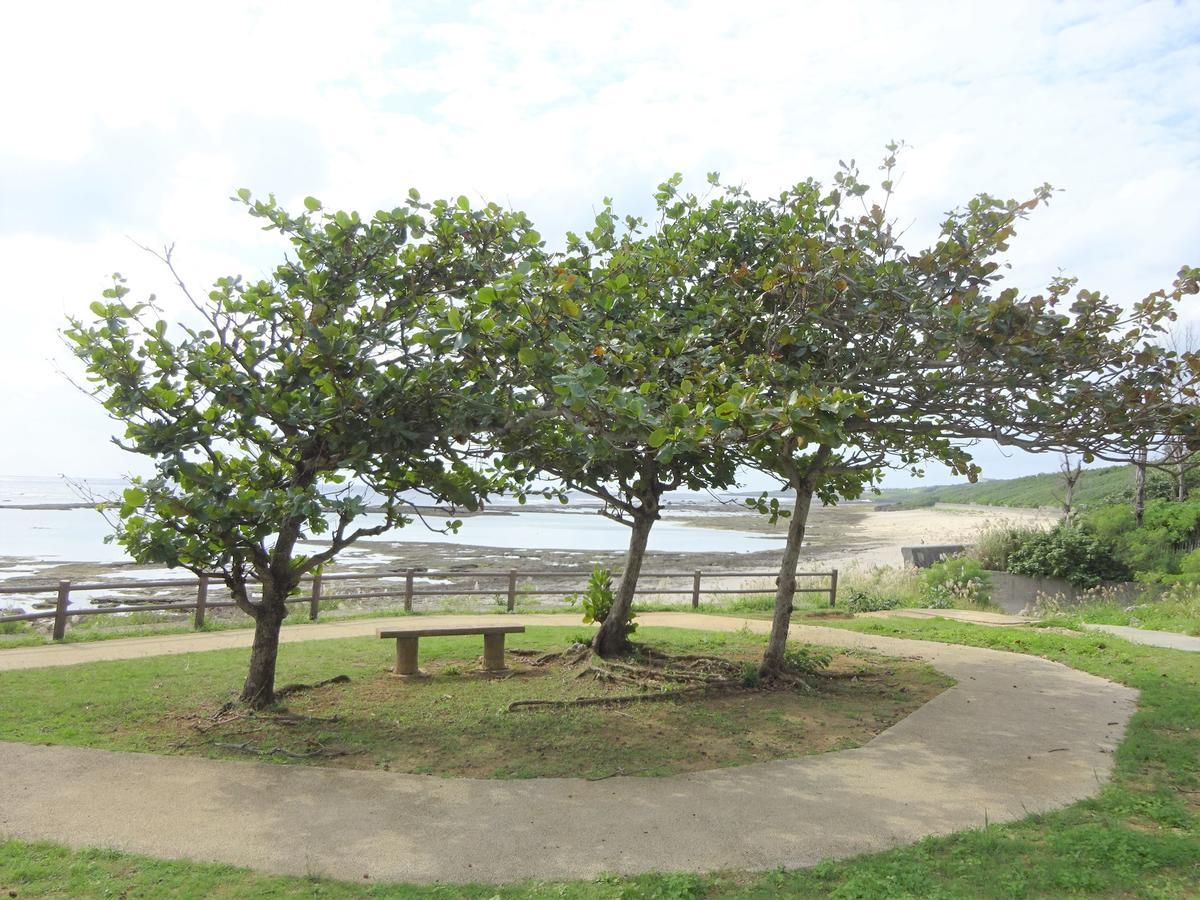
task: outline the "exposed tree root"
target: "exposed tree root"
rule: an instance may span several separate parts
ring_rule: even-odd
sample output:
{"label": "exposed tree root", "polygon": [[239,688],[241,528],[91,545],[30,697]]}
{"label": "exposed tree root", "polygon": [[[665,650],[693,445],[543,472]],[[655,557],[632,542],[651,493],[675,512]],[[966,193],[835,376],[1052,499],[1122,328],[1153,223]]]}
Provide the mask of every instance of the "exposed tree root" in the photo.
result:
{"label": "exposed tree root", "polygon": [[217,742],[212,746],[261,756],[280,755],[295,759],[308,759],[316,757],[333,757],[345,755],[347,751],[329,748],[319,744],[316,748],[308,752],[298,753],[279,746],[260,749],[249,746],[249,741],[238,744]]}
{"label": "exposed tree root", "polygon": [[584,697],[560,700],[517,700],[510,702],[506,708],[508,712],[531,708],[564,708],[605,705],[622,705],[634,703],[663,701],[715,690],[720,688],[737,686],[737,681],[724,684],[709,684],[669,691],[607,697]]}
{"label": "exposed tree root", "polygon": [[319,688],[333,684],[344,684],[350,682],[350,677],[344,674],[340,674],[331,678],[320,681],[313,684],[299,683],[295,683],[284,686],[275,691],[275,698],[278,700],[290,694]]}
{"label": "exposed tree root", "polygon": [[531,665],[541,667],[546,665],[556,660],[564,660],[567,666],[574,666],[591,655],[590,645],[576,644],[562,651],[558,651],[544,654],[532,660]]}
{"label": "exposed tree root", "polygon": [[774,670],[759,674],[765,687],[779,686],[796,687],[810,693],[814,692],[812,685],[803,678],[793,672]]}

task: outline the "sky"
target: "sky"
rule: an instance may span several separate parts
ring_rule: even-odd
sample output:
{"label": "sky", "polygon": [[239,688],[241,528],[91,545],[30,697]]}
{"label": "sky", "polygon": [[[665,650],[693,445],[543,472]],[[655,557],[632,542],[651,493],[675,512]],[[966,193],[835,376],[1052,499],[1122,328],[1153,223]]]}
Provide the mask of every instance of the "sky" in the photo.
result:
{"label": "sky", "polygon": [[[108,441],[121,428],[72,383],[83,375],[57,335],[69,315],[84,316],[114,271],[125,274],[136,296],[154,292],[169,311],[182,305],[160,265],[137,246],[175,244],[176,261],[193,288],[228,274],[262,275],[283,253],[229,198],[241,186],[296,207],[310,194],[332,207],[373,210],[398,205],[411,185],[427,196],[466,194],[526,210],[546,238],[585,226],[606,195],[625,213],[646,213],[656,185],[677,170],[699,190],[708,170],[767,195],[810,176],[830,178],[840,159],[857,159],[870,176],[889,139],[905,141],[894,210],[915,246],[932,238],[944,212],[980,192],[1023,198],[1045,181],[1062,190],[1019,231],[1010,255],[1012,283],[1033,294],[1060,271],[1085,284],[1128,303],[1170,282],[1182,264],[1200,264],[1200,2],[753,2],[422,2],[113,3],[30,3],[6,6],[0,49],[4,126],[0,131],[0,423],[0,475],[118,476],[147,469]],[[984,445],[976,450],[986,478],[1056,469],[1057,460]],[[953,481],[942,468],[930,467],[927,483]],[[1194,296],[1183,315],[1200,321]],[[913,483],[901,472],[885,483]]]}

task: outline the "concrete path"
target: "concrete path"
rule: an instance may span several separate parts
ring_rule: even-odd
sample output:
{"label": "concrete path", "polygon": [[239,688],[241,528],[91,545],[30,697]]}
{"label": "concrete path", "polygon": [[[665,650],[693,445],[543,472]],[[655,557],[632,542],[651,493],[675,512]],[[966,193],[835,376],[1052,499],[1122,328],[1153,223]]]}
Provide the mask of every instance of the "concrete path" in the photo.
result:
{"label": "concrete path", "polygon": [[1038,620],[1031,617],[971,610],[919,608],[899,608],[897,609],[859,614],[863,617],[891,618],[895,617],[908,618],[944,618],[976,624],[991,626],[1019,626],[1029,624]]}
{"label": "concrete path", "polygon": [[1080,626],[1085,630],[1105,632],[1121,637],[1134,643],[1189,652],[1200,652],[1200,637],[1190,636],[1178,633],[1137,628],[1126,626],[1084,623]]}
{"label": "concrete path", "polygon": [[[111,660],[131,659],[233,648],[250,648],[253,640],[252,628],[217,631],[46,645],[0,650],[0,671],[66,665]],[[379,627],[393,627],[414,622],[429,626],[460,625],[511,624],[516,621],[532,624],[583,627],[578,615],[543,614],[515,617],[511,615],[466,615],[422,616],[418,619],[391,617],[337,621],[329,623],[285,625],[281,628],[281,643],[368,636],[374,636]]]}
{"label": "concrete path", "polygon": [[[800,640],[927,660],[958,683],[860,749],[663,778],[496,780],[461,779],[0,743],[0,835],[113,848],[161,857],[215,860],[277,873],[318,874],[353,880],[485,882],[593,877],[601,873],[794,867],[908,844],[921,838],[1058,808],[1095,794],[1111,773],[1113,753],[1135,708],[1136,691],[1043,659],[983,649],[858,634],[803,625],[792,630]],[[646,613],[641,623],[715,630],[767,630],[768,622],[688,614]],[[563,624],[563,617],[506,616],[506,622]],[[228,646],[246,642],[246,634],[196,635]],[[155,652],[186,652],[209,642],[159,644]],[[369,633],[373,626],[365,622],[346,625]]]}

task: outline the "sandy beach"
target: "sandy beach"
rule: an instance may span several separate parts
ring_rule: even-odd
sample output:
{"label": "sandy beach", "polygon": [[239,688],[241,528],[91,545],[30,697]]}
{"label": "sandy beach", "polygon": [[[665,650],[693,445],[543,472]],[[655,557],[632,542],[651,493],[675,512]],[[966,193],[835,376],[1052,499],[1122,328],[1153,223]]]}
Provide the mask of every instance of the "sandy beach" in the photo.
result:
{"label": "sandy beach", "polygon": [[[401,589],[404,569],[415,569],[417,590],[504,590],[508,579],[487,574],[516,571],[523,587],[555,591],[564,595],[578,591],[595,565],[620,570],[624,554],[618,549],[510,548],[459,543],[380,540],[350,547],[329,571],[387,575],[397,581],[386,589]],[[970,506],[942,506],[909,510],[880,509],[868,502],[813,509],[800,567],[813,572],[901,565],[901,547],[924,544],[969,544],[987,527],[1004,523],[1048,525],[1056,518],[1052,511]],[[664,522],[696,529],[697,550],[649,551],[641,584],[648,589],[677,590],[690,587],[690,579],[657,577],[657,573],[773,572],[778,564],[787,520],[771,524],[765,517],[739,506],[715,502],[674,507],[664,514]],[[16,556],[0,557],[0,572],[9,571],[3,587],[54,583],[65,578],[76,582],[115,582],[152,578],[191,578],[190,573],[124,563],[59,562]],[[189,590],[126,588],[74,594],[72,604],[106,605],[191,598]],[[715,551],[712,528],[738,534],[746,547],[745,534],[760,534],[769,548],[750,552]],[[705,582],[711,587],[769,590],[775,579],[766,576]],[[6,597],[8,607],[39,608],[52,603],[53,595]],[[347,602],[356,609],[374,609],[399,603],[395,597]],[[571,527],[586,512],[560,513],[564,530]],[[417,597],[417,607],[437,605],[438,598]],[[538,575],[536,585],[524,574],[562,571],[562,576]],[[494,598],[477,597],[481,607],[494,607]],[[546,595],[545,604],[561,604],[561,596]],[[497,514],[519,521],[508,510]]]}

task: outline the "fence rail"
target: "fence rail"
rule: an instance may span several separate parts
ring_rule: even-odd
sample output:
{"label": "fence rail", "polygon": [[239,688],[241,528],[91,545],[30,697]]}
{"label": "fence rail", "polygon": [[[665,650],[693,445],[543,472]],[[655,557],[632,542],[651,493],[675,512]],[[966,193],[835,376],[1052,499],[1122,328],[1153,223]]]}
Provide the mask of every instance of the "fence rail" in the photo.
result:
{"label": "fence rail", "polygon": [[[412,612],[415,597],[491,596],[506,597],[506,611],[513,612],[518,596],[564,595],[563,588],[539,589],[519,586],[519,580],[587,578],[591,571],[556,570],[523,572],[518,570],[454,572],[409,568],[385,572],[316,574],[302,577],[301,586],[308,585],[308,595],[291,597],[286,602],[292,604],[308,604],[310,620],[318,617],[321,604],[339,601],[402,597],[405,611]],[[193,626],[197,630],[204,626],[207,610],[238,607],[235,601],[211,601],[208,596],[212,581],[208,576],[189,579],[170,579],[72,583],[69,579],[51,583],[17,586],[0,586],[0,595],[56,594],[54,609],[0,616],[0,623],[53,619],[52,638],[63,641],[70,617],[153,611],[194,611]],[[640,579],[691,578],[691,586],[685,589],[637,588],[634,595],[690,596],[693,609],[699,606],[701,595],[753,593],[745,588],[702,588],[702,579],[757,578],[775,578],[778,572],[693,570],[689,572],[643,572]],[[159,588],[192,589],[195,593],[195,600],[182,602],[165,598],[150,597],[134,605],[70,608],[71,593],[97,591]],[[473,579],[505,579],[506,583],[496,589],[447,587],[443,589],[417,589],[416,577]],[[404,578],[404,589],[349,593],[325,593],[328,582],[398,580]],[[796,593],[828,594],[830,607],[836,606],[838,570],[823,572],[797,572],[797,578],[827,578],[827,585],[819,587],[796,587]]]}

